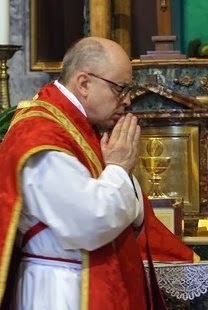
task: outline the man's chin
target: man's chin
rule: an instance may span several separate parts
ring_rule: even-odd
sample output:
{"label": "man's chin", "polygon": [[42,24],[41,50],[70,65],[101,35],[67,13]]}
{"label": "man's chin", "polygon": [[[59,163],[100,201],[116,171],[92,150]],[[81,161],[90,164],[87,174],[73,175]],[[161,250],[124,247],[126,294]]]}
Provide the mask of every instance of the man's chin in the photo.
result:
{"label": "man's chin", "polygon": [[102,122],[102,124],[100,124],[103,129],[112,129],[120,118],[121,118],[122,115],[118,114],[116,114],[111,118]]}
{"label": "man's chin", "polygon": [[102,128],[107,129],[112,129],[115,125],[117,121],[113,120],[108,120],[110,121],[107,121],[102,124]]}
{"label": "man's chin", "polygon": [[101,123],[100,122],[98,126],[103,129],[106,130],[104,129],[108,129],[108,130],[113,128],[117,122],[117,120],[113,119],[108,119],[110,120],[106,120]]}

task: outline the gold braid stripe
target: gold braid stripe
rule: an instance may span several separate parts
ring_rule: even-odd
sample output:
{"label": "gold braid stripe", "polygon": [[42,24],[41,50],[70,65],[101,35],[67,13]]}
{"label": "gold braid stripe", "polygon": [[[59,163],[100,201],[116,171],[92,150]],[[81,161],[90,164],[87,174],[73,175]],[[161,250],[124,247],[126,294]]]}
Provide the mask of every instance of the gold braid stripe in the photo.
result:
{"label": "gold braid stripe", "polygon": [[[88,161],[92,170],[91,169],[92,174],[97,176],[101,173],[102,169],[102,167],[101,163],[99,159],[82,135],[73,124],[60,110],[49,103],[43,101],[37,100],[35,101],[21,101],[18,106],[17,109],[22,109],[34,107],[42,107],[49,111],[54,116],[48,115],[47,114],[47,113],[40,111],[32,111],[34,112],[29,111],[24,113],[17,114],[13,120],[10,126],[10,128],[17,122],[28,117],[36,116],[45,117],[47,118],[55,121],[70,134],[72,135],[75,140],[81,147],[83,152],[87,157],[90,161]],[[94,163],[98,171],[98,174],[96,172],[92,164],[90,163]],[[36,114],[33,115],[29,113],[41,113],[39,114],[40,115]]]}
{"label": "gold braid stripe", "polygon": [[18,225],[19,221],[20,211],[21,213],[22,200],[20,196],[18,194],[18,197],[14,205],[13,212],[11,216],[12,220],[9,224],[8,229],[7,235],[5,241],[5,245],[3,249],[1,260],[0,269],[0,305],[5,291],[6,286],[6,282],[8,273],[10,260],[14,242],[16,234],[16,229]]}
{"label": "gold braid stripe", "polygon": [[81,290],[81,300],[80,309],[83,310],[87,310],[89,307],[89,252],[85,250],[82,250],[82,273]]}
{"label": "gold braid stripe", "polygon": [[15,115],[15,117],[10,124],[9,129],[10,131],[10,128],[14,126],[15,124],[21,120],[31,117],[41,117],[46,118],[52,120],[57,123],[59,124],[58,120],[56,118],[49,114],[45,112],[41,111],[30,111],[26,112],[26,111],[23,113]]}

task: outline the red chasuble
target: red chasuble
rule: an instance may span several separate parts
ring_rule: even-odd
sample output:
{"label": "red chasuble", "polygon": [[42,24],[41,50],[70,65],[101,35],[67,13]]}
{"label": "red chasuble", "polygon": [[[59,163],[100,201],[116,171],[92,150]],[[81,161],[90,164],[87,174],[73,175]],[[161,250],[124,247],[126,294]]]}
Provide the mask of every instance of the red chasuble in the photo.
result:
{"label": "red chasuble", "polygon": [[148,260],[148,258],[146,246],[147,242],[148,242],[151,253],[151,257],[154,261],[165,262],[181,261],[185,263],[186,262],[200,262],[200,257],[194,253],[192,249],[186,245],[176,236],[169,230],[165,226],[155,215],[151,203],[144,194],[145,215],[146,222],[145,223],[146,230],[148,233],[148,241],[147,239],[147,235],[144,230],[137,239],[137,241],[140,251],[143,260]]}
{"label": "red chasuble", "polygon": [[[58,150],[76,156],[87,168],[94,178],[98,177],[104,167],[99,139],[85,116],[52,84],[48,84],[39,93],[35,101],[22,101],[18,107],[9,129],[1,145],[0,156],[1,167],[0,174],[0,202],[1,210],[0,225],[1,229],[0,240],[0,299],[2,300],[5,290],[10,261],[22,206],[21,179],[21,171],[28,158],[38,152],[45,150]],[[83,262],[81,304],[81,309],[98,310],[135,310],[166,309],[158,289],[157,301],[152,301],[152,294],[149,294],[144,268],[133,233],[132,227],[129,227],[113,242],[97,250],[91,252],[83,251]]]}

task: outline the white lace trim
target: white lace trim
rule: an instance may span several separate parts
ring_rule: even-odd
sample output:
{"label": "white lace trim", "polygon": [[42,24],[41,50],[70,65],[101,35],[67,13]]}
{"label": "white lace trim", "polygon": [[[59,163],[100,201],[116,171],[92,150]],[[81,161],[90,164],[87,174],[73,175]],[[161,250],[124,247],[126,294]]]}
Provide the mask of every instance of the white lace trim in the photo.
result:
{"label": "white lace trim", "polygon": [[160,288],[167,294],[178,299],[187,300],[192,300],[197,297],[208,292],[208,264],[203,263],[195,264],[159,264],[155,263],[155,268]]}

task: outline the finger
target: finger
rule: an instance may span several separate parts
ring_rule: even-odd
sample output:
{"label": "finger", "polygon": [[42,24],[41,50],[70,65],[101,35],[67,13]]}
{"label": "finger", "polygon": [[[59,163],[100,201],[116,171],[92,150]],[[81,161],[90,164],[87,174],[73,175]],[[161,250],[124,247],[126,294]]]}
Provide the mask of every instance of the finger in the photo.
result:
{"label": "finger", "polygon": [[131,124],[131,122],[133,115],[130,113],[128,113],[125,117],[125,118],[122,124],[120,135],[119,137],[122,142],[126,143],[127,141],[128,132]]}
{"label": "finger", "polygon": [[132,146],[134,156],[135,155],[138,153],[139,147],[139,140],[141,132],[140,126],[138,124],[136,131],[133,141]]}
{"label": "finger", "polygon": [[139,125],[138,124],[136,130],[133,141],[133,146],[138,146],[139,140],[141,133],[141,129]]}
{"label": "finger", "polygon": [[131,121],[127,134],[127,143],[132,143],[135,135],[137,131],[137,117],[135,116],[133,116],[131,120]]}
{"label": "finger", "polygon": [[106,148],[107,145],[109,140],[109,136],[107,132],[104,132],[102,137],[100,141],[101,149]]}
{"label": "finger", "polygon": [[122,131],[122,127],[125,120],[125,118],[123,115],[117,122],[112,131],[111,135],[110,139],[111,137],[111,141],[113,139],[118,140],[120,136]]}

